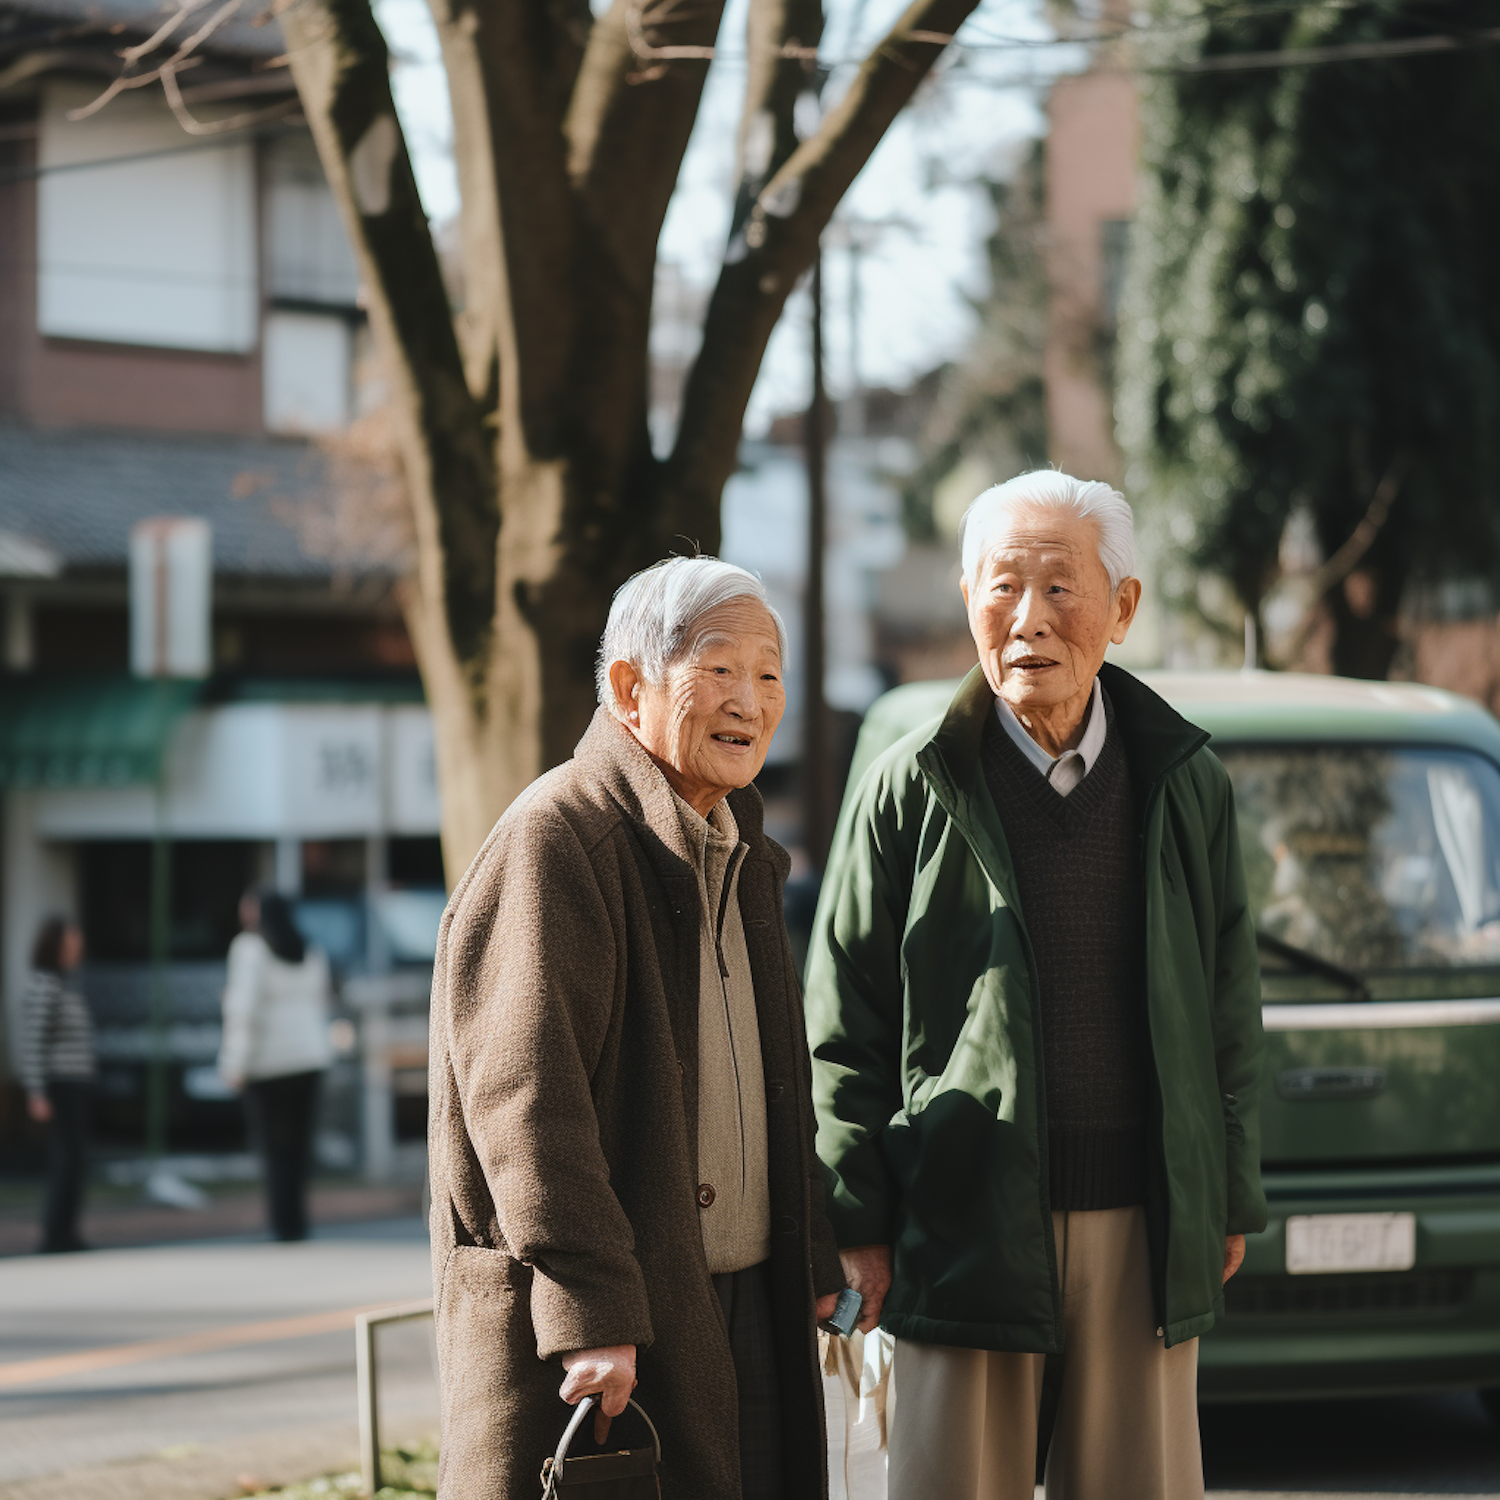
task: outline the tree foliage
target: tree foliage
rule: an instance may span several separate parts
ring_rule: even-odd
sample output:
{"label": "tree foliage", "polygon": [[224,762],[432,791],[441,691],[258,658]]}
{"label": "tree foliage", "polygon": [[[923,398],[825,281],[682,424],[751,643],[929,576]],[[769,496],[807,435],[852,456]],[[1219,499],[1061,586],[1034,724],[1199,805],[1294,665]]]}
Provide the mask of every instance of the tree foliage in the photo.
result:
{"label": "tree foliage", "polygon": [[[1333,669],[1360,676],[1386,676],[1396,647],[1396,615],[1412,582],[1495,576],[1500,564],[1500,282],[1494,272],[1500,220],[1500,52],[1462,45],[1453,50],[1236,70],[1163,72],[1146,89],[1143,201],[1133,234],[1117,408],[1133,491],[1164,519],[1187,564],[1223,578],[1255,615],[1278,576],[1278,553],[1289,517],[1305,511],[1329,566],[1319,578],[1334,628]],[[1469,34],[1494,22],[1493,7],[1478,0],[1356,0],[1356,4],[1212,5],[1202,15],[1196,59]],[[1158,19],[1185,22],[1187,1],[1167,0]]]}

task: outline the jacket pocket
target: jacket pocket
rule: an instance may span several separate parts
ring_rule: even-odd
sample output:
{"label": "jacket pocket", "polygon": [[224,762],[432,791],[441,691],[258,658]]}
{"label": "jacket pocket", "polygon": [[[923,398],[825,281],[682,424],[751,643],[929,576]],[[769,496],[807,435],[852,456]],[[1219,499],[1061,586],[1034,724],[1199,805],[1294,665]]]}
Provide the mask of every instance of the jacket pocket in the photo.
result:
{"label": "jacket pocket", "polygon": [[1229,1144],[1242,1145],[1246,1142],[1246,1132],[1237,1112],[1237,1096],[1231,1092],[1225,1092],[1220,1095],[1223,1109],[1226,1137]]}

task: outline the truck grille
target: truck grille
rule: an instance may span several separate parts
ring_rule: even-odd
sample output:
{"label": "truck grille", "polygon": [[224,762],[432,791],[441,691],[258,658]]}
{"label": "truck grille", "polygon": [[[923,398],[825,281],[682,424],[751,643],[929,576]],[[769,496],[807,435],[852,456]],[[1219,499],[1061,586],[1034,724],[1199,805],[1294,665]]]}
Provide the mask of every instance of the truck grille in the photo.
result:
{"label": "truck grille", "polygon": [[1437,1311],[1459,1307],[1472,1296],[1474,1270],[1444,1268],[1409,1272],[1283,1276],[1235,1276],[1225,1288],[1226,1312],[1230,1317],[1333,1315],[1417,1311]]}

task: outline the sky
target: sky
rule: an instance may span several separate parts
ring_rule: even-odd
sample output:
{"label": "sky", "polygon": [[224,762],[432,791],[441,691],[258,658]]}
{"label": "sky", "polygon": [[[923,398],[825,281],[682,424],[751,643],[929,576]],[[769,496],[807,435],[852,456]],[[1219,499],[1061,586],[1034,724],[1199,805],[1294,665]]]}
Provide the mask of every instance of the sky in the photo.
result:
{"label": "sky", "polygon": [[[825,339],[828,385],[836,397],[852,380],[851,268],[858,262],[858,376],[865,385],[900,386],[961,351],[973,325],[969,299],[984,294],[984,239],[991,226],[989,206],[972,185],[976,177],[1001,174],[1043,126],[1041,85],[1045,77],[1082,64],[1076,48],[1053,45],[1040,0],[985,0],[958,35],[972,47],[951,51],[884,139],[849,194],[825,237]],[[716,58],[664,228],[659,255],[696,286],[710,288],[727,238],[737,126],[744,84],[740,53],[748,0],[729,0]],[[459,209],[445,81],[427,0],[379,0],[377,15],[397,57],[395,95],[428,215],[441,223]],[[809,389],[808,299],[801,289],[791,299],[768,348],[747,418],[747,432],[756,433],[773,415],[805,406]],[[828,0],[828,19],[821,51],[833,67],[824,97],[831,104],[848,84],[856,62],[904,8],[903,0]]]}

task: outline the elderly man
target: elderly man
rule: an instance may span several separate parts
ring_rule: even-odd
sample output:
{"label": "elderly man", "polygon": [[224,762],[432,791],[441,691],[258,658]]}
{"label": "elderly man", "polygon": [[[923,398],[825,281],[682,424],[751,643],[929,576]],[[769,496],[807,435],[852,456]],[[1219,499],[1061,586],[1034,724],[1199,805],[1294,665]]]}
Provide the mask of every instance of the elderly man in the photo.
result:
{"label": "elderly man", "polygon": [[434,978],[431,1041],[431,1225],[442,1397],[441,1493],[445,1500],[536,1500],[540,1464],[556,1447],[572,1402],[598,1394],[597,1441],[633,1391],[661,1434],[663,1500],[822,1500],[827,1488],[814,1314],[827,1317],[844,1282],[823,1204],[823,1174],[813,1153],[807,1046],[780,898],[789,861],[762,831],[761,801],[752,786],[783,712],[784,634],[757,578],[712,558],[675,558],[634,577],[616,595],[599,655],[599,710],[571,761],[542,777],[507,811],[453,894],[442,927]]}
{"label": "elderly man", "polygon": [[1130,508],[1108,485],[1037,472],[982,494],[964,519],[962,589],[980,659],[940,723],[910,734],[873,765],[846,808],[815,931],[806,1000],[821,1154],[831,1174],[830,1213],[851,1284],[865,1296],[865,1321],[895,1335],[889,1462],[890,1500],[1021,1500],[1032,1496],[1044,1357],[1062,1355],[1059,1410],[1045,1470],[1049,1500],[1175,1500],[1203,1494],[1195,1393],[1197,1339],[1223,1311],[1222,1286],[1243,1258],[1244,1235],[1264,1227],[1256,1109],[1262,1061],[1258,967],[1228,778],[1201,733],[1135,678],[1103,661],[1108,644],[1123,642],[1139,605]]}

